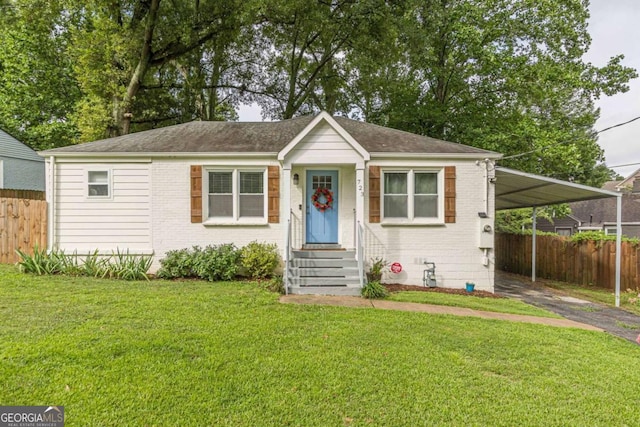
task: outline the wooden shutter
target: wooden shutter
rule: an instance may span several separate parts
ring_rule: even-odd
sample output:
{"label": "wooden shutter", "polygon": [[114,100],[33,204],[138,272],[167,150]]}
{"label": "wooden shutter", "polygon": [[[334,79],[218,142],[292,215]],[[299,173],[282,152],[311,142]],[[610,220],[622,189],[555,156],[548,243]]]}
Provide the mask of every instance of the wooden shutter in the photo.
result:
{"label": "wooden shutter", "polygon": [[203,218],[202,203],[202,166],[198,165],[193,165],[191,168],[190,182],[191,190],[190,196],[191,200],[191,223],[202,223]]}
{"label": "wooden shutter", "polygon": [[268,166],[268,223],[279,223],[280,203],[280,171],[278,166]]}
{"label": "wooden shutter", "polygon": [[445,174],[445,223],[456,223],[456,170],[455,166],[448,166],[444,168]]}
{"label": "wooden shutter", "polygon": [[369,166],[369,223],[380,223],[380,192],[381,188],[380,183],[381,174],[379,166]]}

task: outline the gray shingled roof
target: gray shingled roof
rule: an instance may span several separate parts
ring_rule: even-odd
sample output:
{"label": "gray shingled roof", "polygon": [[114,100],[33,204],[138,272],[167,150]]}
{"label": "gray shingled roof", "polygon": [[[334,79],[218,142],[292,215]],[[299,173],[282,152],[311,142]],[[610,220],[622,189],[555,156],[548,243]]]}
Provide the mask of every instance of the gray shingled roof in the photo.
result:
{"label": "gray shingled roof", "polygon": [[[91,142],[44,151],[42,154],[85,153],[89,154],[110,153],[275,153],[281,150],[313,120],[314,116],[301,117],[277,122],[223,122],[197,121]],[[489,151],[436,139],[341,117],[334,118],[367,152],[396,153],[473,154],[496,154]]]}
{"label": "gray shingled roof", "polygon": [[19,159],[41,162],[45,160],[39,157],[35,151],[12,136],[0,128],[0,157],[9,157]]}
{"label": "gray shingled roof", "polygon": [[[606,222],[615,222],[617,213],[616,198],[605,198],[607,199],[592,200],[570,203],[569,205],[572,211],[572,216],[579,219],[586,225],[591,221],[595,224],[600,224]],[[621,213],[623,222],[640,222],[640,194],[636,193],[627,193],[622,195],[622,209]]]}

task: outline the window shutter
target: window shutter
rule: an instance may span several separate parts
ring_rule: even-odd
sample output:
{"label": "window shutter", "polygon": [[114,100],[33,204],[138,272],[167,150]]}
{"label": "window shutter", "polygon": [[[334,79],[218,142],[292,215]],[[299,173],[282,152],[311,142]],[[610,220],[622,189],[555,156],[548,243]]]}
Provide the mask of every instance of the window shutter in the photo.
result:
{"label": "window shutter", "polygon": [[446,166],[445,169],[445,223],[455,223],[456,219],[456,170],[455,166]]}
{"label": "window shutter", "polygon": [[380,223],[380,189],[381,191],[380,182],[380,166],[369,166],[369,223]]}
{"label": "window shutter", "polygon": [[268,166],[268,223],[279,223],[280,203],[280,171],[278,166]]}
{"label": "window shutter", "polygon": [[203,212],[202,209],[202,166],[198,165],[192,165],[190,178],[191,190],[190,196],[191,200],[191,223],[202,223]]}

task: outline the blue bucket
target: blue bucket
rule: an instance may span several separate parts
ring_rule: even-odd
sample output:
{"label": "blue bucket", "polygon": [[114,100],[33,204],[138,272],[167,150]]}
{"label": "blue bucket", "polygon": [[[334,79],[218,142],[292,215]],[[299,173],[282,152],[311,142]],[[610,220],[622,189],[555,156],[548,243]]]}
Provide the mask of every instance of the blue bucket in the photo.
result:
{"label": "blue bucket", "polygon": [[466,285],[466,291],[469,292],[473,292],[476,284],[467,282]]}

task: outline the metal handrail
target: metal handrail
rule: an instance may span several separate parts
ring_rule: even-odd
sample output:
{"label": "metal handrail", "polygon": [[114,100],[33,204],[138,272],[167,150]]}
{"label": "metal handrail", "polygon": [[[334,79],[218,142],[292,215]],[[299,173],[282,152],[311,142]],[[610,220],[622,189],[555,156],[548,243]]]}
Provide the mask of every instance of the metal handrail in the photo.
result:
{"label": "metal handrail", "polygon": [[363,228],[360,222],[361,221],[357,221],[357,260],[360,286],[364,286],[364,235]]}

